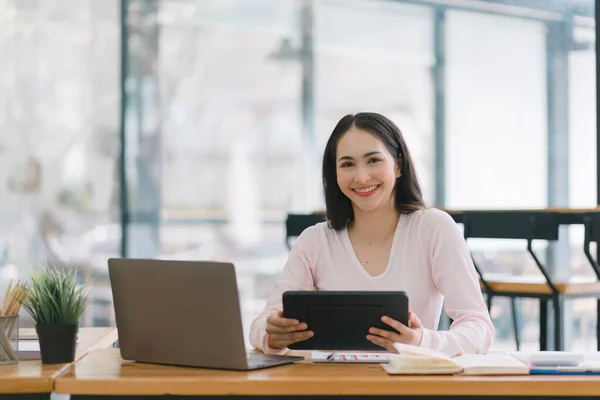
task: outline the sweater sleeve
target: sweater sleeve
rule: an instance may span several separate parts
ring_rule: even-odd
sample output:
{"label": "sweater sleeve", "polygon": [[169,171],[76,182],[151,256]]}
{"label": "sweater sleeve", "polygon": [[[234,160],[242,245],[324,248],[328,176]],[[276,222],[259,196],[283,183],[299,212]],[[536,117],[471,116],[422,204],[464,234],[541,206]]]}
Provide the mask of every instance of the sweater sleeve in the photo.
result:
{"label": "sweater sleeve", "polygon": [[273,292],[268,300],[264,309],[252,322],[249,331],[249,336],[250,342],[254,348],[258,349],[268,354],[285,354],[289,349],[275,349],[268,346],[268,339],[266,331],[266,322],[267,316],[277,311],[282,309],[282,294],[286,291],[311,291],[315,290],[314,276],[313,271],[317,257],[318,249],[320,226],[316,225],[308,228],[297,238],[296,242],[291,251],[288,259],[284,267],[282,275],[276,284]]}
{"label": "sweater sleeve", "polygon": [[471,353],[486,353],[490,348],[494,339],[495,331],[480,288],[478,275],[475,270],[471,256],[464,239],[452,218],[445,212],[434,210],[429,238],[424,238],[424,243],[429,243],[425,250],[428,254],[433,282],[444,298],[444,307],[447,314],[453,321],[448,331],[436,331],[424,329],[420,345],[452,356]]}

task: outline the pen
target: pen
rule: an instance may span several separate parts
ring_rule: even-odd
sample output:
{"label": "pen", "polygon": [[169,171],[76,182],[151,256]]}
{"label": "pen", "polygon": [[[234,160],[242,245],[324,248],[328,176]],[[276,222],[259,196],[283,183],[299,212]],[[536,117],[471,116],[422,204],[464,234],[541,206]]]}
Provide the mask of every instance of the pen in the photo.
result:
{"label": "pen", "polygon": [[330,353],[327,357],[327,360],[330,361],[334,359],[336,353],[334,352]]}
{"label": "pen", "polygon": [[580,369],[582,370],[572,370],[558,369],[542,368],[537,369],[531,369],[530,372],[531,375],[599,375],[600,371],[590,370]]}

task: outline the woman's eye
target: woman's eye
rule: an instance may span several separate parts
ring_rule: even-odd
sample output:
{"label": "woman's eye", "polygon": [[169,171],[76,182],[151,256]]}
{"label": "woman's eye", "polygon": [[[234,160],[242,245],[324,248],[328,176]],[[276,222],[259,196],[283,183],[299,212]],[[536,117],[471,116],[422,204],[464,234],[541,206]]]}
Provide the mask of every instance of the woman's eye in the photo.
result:
{"label": "woman's eye", "polygon": [[344,163],[343,162],[340,166],[341,168],[345,168],[353,166],[352,165],[352,163],[348,162]]}
{"label": "woman's eye", "polygon": [[380,159],[374,158],[372,159],[371,159],[367,162],[372,163],[377,163],[381,161]]}

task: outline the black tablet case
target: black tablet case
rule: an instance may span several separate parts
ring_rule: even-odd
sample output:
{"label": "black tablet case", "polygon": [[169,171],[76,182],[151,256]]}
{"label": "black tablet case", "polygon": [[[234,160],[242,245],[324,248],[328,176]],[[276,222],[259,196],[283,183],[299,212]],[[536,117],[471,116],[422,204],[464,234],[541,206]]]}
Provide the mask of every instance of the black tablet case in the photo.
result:
{"label": "black tablet case", "polygon": [[393,329],[382,322],[381,317],[385,315],[408,325],[408,298],[405,292],[399,291],[382,292],[364,291],[289,291],[284,293],[282,298],[284,317],[296,319],[307,324],[309,330],[314,331],[314,336],[310,339],[292,344],[288,348],[296,350],[362,350],[381,351],[386,350],[365,339],[370,327],[391,330]]}

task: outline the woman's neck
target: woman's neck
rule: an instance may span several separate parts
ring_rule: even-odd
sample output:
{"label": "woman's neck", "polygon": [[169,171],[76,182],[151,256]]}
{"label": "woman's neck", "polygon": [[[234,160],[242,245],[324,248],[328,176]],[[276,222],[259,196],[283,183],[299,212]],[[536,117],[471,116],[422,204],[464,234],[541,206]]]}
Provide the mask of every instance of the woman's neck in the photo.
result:
{"label": "woman's neck", "polygon": [[354,208],[354,219],[348,228],[348,232],[354,237],[370,241],[379,242],[385,241],[394,235],[398,222],[400,214],[392,204],[390,208],[384,208],[370,212],[365,212]]}

